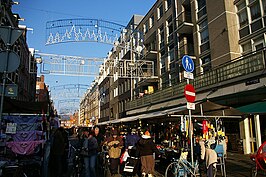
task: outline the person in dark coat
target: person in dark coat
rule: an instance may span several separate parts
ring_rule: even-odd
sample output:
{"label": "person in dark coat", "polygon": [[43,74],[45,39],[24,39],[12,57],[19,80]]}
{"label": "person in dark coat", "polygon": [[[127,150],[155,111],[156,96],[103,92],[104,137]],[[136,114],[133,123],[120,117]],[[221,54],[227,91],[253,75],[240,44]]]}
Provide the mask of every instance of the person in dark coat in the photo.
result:
{"label": "person in dark coat", "polygon": [[97,139],[94,137],[94,133],[95,132],[86,130],[84,131],[85,139],[83,143],[83,148],[86,153],[87,154],[83,154],[85,170],[85,176],[88,177],[96,177],[96,164],[97,156],[98,150],[97,152],[98,146]]}
{"label": "person in dark coat", "polygon": [[154,175],[155,161],[154,156],[153,158],[153,153],[155,153],[158,155],[160,155],[160,153],[152,139],[149,132],[147,130],[144,135],[142,135],[141,139],[138,141],[137,146],[137,153],[139,154],[141,161],[141,168],[142,176],[146,176],[147,173],[148,175],[148,177],[152,177]]}
{"label": "person in dark coat", "polygon": [[125,138],[125,148],[128,152],[130,156],[136,157],[137,156],[136,153],[136,145],[139,140],[140,140],[140,136],[136,134],[136,132],[137,134],[136,129],[130,129],[128,132],[128,133]]}
{"label": "person in dark coat", "polygon": [[51,177],[61,177],[63,176],[63,172],[64,162],[63,162],[65,150],[66,144],[64,135],[64,131],[65,131],[63,127],[58,127],[60,128],[56,129],[53,135],[51,147],[50,154],[50,161]]}
{"label": "person in dark coat", "polygon": [[130,146],[134,147],[139,140],[140,138],[141,137],[136,134],[136,130],[135,129],[131,129],[127,132],[129,133],[126,135],[125,142],[125,147],[127,150]]}
{"label": "person in dark coat", "polygon": [[104,142],[104,136],[100,133],[100,129],[99,127],[95,127],[94,130],[94,137],[96,138],[98,145],[98,153],[96,163],[96,170],[97,176],[101,176],[102,171],[103,159],[101,154],[100,153],[102,150],[102,146]]}
{"label": "person in dark coat", "polygon": [[100,132],[100,131],[99,127],[95,127],[94,130],[94,135],[97,140],[98,146],[98,152],[101,152],[102,148],[101,150],[104,141],[104,137]]}

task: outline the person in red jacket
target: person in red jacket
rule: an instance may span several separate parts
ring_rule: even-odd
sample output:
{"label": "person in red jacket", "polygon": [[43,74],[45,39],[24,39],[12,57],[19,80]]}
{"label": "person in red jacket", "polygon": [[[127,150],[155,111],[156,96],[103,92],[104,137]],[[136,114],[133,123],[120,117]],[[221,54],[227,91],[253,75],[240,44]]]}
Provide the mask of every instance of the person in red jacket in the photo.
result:
{"label": "person in red jacket", "polygon": [[142,176],[146,176],[147,173],[148,175],[148,177],[152,177],[154,175],[155,167],[155,160],[153,156],[153,153],[155,153],[158,155],[160,155],[160,153],[152,139],[149,132],[147,130],[138,142],[136,146],[137,146],[137,154],[139,154],[141,161],[141,168]]}

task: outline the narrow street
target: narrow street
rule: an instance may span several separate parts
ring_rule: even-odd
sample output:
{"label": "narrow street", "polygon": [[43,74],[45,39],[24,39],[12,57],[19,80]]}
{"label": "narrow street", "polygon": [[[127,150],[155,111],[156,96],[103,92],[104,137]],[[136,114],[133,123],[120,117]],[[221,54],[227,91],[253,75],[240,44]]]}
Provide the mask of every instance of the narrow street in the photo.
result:
{"label": "narrow street", "polygon": [[[245,155],[237,153],[228,152],[225,163],[226,163],[226,176],[229,177],[250,177],[251,175],[251,169],[255,164],[255,163],[251,161],[249,155]],[[163,177],[164,175],[162,171],[158,170],[158,166],[159,168],[162,164],[159,163],[161,162],[157,162],[156,167],[157,167],[156,170],[157,170],[155,174],[156,177]],[[73,137],[69,137],[71,138],[69,139],[71,144],[76,145],[77,143],[77,138]],[[217,166],[217,177],[221,177],[221,171],[220,166]],[[71,162],[69,165],[69,174],[71,173],[71,168],[73,168],[73,164]],[[265,176],[260,172],[258,175],[258,177],[263,176]],[[117,175],[117,177],[123,176],[121,175]],[[206,177],[206,174],[202,176],[205,177]],[[70,177],[70,175],[68,175],[69,177]]]}
{"label": "narrow street", "polygon": [[194,176],[207,177],[241,177],[266,176],[266,0],[104,0],[91,1],[87,0],[72,1],[60,0],[0,0],[0,154],[0,177],[134,177],[138,176],[175,177]]}

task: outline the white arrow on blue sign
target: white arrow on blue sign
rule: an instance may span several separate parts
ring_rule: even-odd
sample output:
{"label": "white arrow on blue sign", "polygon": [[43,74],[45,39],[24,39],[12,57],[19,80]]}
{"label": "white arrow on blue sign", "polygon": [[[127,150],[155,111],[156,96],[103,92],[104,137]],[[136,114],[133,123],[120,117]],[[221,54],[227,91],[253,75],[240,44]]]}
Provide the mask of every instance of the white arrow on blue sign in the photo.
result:
{"label": "white arrow on blue sign", "polygon": [[194,63],[192,59],[190,59],[192,58],[186,55],[184,55],[182,59],[182,64],[184,69],[188,72],[193,72],[194,70]]}

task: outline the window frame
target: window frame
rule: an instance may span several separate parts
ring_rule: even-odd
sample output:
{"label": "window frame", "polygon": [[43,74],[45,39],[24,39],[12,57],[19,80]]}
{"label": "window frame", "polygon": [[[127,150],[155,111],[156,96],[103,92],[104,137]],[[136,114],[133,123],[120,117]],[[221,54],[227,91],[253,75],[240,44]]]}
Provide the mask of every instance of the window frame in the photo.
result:
{"label": "window frame", "polygon": [[157,8],[157,15],[158,19],[157,17],[158,20],[162,18],[164,12],[163,11],[163,4],[161,3]]}

